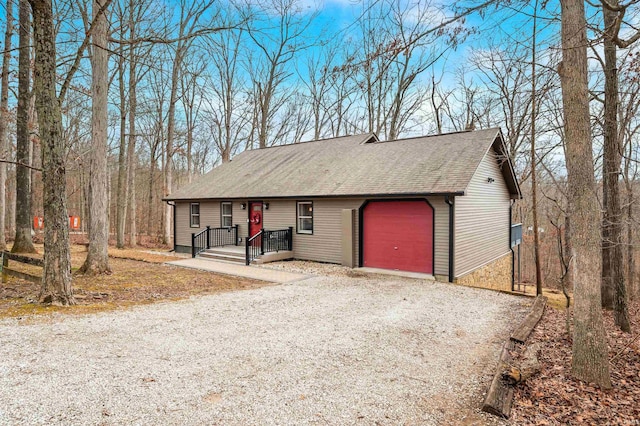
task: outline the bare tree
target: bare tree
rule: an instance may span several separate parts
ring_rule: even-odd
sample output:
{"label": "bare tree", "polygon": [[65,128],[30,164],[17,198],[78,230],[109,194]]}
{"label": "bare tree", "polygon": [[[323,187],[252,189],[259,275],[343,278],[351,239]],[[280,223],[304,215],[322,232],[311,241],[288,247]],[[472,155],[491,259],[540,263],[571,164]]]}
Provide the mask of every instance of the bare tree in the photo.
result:
{"label": "bare tree", "polygon": [[18,81],[18,102],[16,119],[17,123],[17,145],[16,160],[18,164],[16,168],[16,232],[12,252],[35,253],[36,251],[32,241],[31,208],[30,162],[31,158],[30,154],[31,144],[29,126],[30,82],[30,49],[31,19],[27,0],[19,0],[19,58]]}
{"label": "bare tree", "polygon": [[636,78],[640,70],[640,60],[632,51],[627,54],[626,60],[622,64],[620,72],[621,76],[620,81],[623,87],[620,91],[619,120],[619,139],[623,147],[623,171],[622,176],[625,184],[626,244],[626,282],[628,283],[629,297],[636,298],[640,296],[640,287],[637,283],[635,269],[635,233],[636,223],[634,219],[635,211],[635,201],[634,186],[637,179],[638,170],[637,147],[635,141],[640,131],[640,79]]}
{"label": "bare tree", "polygon": [[182,94],[181,101],[183,107],[186,129],[186,143],[187,179],[190,184],[193,178],[193,162],[192,158],[194,139],[194,134],[200,114],[200,110],[203,102],[202,75],[206,66],[206,61],[201,57],[193,57],[185,63],[180,82]]}
{"label": "bare tree", "polygon": [[[117,61],[117,74],[119,94],[119,140],[117,180],[116,209],[116,248],[120,249],[124,248],[125,242],[125,224],[127,208],[128,194],[127,186],[128,182],[127,177],[128,171],[127,152],[127,96],[125,76],[125,63],[126,59],[124,47],[124,44],[120,44],[118,48]],[[125,22],[125,11],[120,3],[116,3],[115,14],[119,22]],[[120,32],[127,30],[123,27]]]}
{"label": "bare tree", "polygon": [[536,48],[537,16],[538,0],[536,0],[534,5],[532,43],[531,82],[532,87],[531,96],[531,121],[530,125],[531,129],[531,186],[534,244],[534,258],[536,273],[536,295],[542,295],[543,291],[543,279],[541,269],[539,234],[537,197],[536,152],[536,121],[537,117],[536,102]]}
{"label": "bare tree", "polygon": [[79,272],[93,274],[111,273],[111,269],[109,265],[108,252],[109,225],[108,216],[107,138],[108,112],[107,108],[108,88],[108,19],[104,0],[93,0],[92,12],[93,16],[92,51],[91,59],[92,73],[92,145],[91,149],[90,200],[91,217],[90,218],[88,255]]}
{"label": "bare tree", "polygon": [[[11,40],[13,33],[13,0],[7,0],[5,12],[6,22],[2,68],[0,91],[0,158],[7,159],[7,127],[8,115],[9,73],[11,54]],[[6,237],[5,232],[6,210],[6,186],[7,170],[6,163],[0,163],[0,250],[6,250]]]}
{"label": "bare tree", "polygon": [[[136,122],[138,105],[137,88],[141,74],[138,68],[142,55],[139,42],[130,46],[128,59],[129,71],[128,91],[129,99],[129,139],[127,147],[127,179],[128,197],[127,204],[129,208],[129,244],[134,248],[137,244],[137,226],[136,222],[137,216],[136,193],[136,155],[137,131]],[[129,13],[128,18],[129,40],[135,40],[137,36],[137,26],[143,15],[146,8],[141,2],[134,0],[129,0]]]}
{"label": "bare tree", "polygon": [[594,173],[589,110],[589,97],[587,63],[587,45],[585,13],[583,0],[561,0],[562,25],[562,61],[558,70],[561,81],[565,125],[566,147],[566,163],[568,179],[568,198],[570,211],[572,250],[572,280],[574,284],[574,330],[572,364],[572,373],[578,379],[595,383],[603,388],[611,388],[606,338],[602,316],[600,286],[595,277],[599,277],[601,272],[600,237],[598,228],[592,225],[600,222]]}
{"label": "bare tree", "polygon": [[42,145],[43,179],[45,230],[45,249],[43,278],[40,300],[45,303],[69,305],[74,303],[71,288],[71,281],[68,220],[66,204],[65,147],[62,135],[62,117],[59,99],[56,96],[56,61],[53,17],[51,0],[29,0],[33,10],[35,55],[34,89],[38,114],[40,140]]}
{"label": "bare tree", "polygon": [[[210,0],[201,0],[190,2],[181,0],[180,5],[181,14],[178,25],[178,30],[172,66],[169,103],[167,117],[167,132],[164,167],[164,197],[168,196],[172,193],[173,179],[173,163],[176,116],[176,105],[178,101],[178,91],[184,59],[193,42],[195,33],[201,25],[206,13],[211,9],[215,2]],[[170,244],[172,239],[172,220],[172,209],[171,205],[166,205],[164,214],[163,243]]]}
{"label": "bare tree", "polygon": [[[324,44],[322,49],[318,53],[311,52],[306,62],[306,75],[300,75],[302,82],[306,87],[308,93],[309,103],[311,107],[313,120],[313,139],[316,140],[320,139],[326,126],[330,120],[330,113],[327,107],[330,94],[332,68],[331,63],[335,60],[338,50],[338,44]],[[303,74],[299,69],[298,74]]]}
{"label": "bare tree", "polygon": [[255,109],[254,128],[259,147],[263,148],[278,142],[270,138],[270,132],[274,125],[275,118],[281,107],[285,104],[286,98],[282,93],[283,83],[293,74],[287,67],[300,51],[308,47],[303,38],[305,31],[313,21],[315,14],[308,16],[302,14],[296,0],[269,0],[268,4],[263,5],[266,13],[271,14],[268,20],[277,19],[276,29],[259,27],[255,21],[245,29],[254,42],[259,53],[249,58],[248,65],[253,84],[253,100],[256,104]]}
{"label": "bare tree", "polygon": [[[623,268],[622,240],[622,210],[620,204],[619,180],[621,161],[621,148],[618,129],[618,79],[617,48],[614,41],[616,34],[610,33],[615,27],[616,13],[603,5],[603,12],[605,29],[604,36],[604,61],[603,65],[605,78],[604,125],[603,193],[603,202],[604,212],[602,224],[602,260],[603,264],[601,288],[603,308],[614,308],[614,318],[617,325],[625,332],[630,332],[630,324],[627,303],[626,285]],[[617,6],[617,0],[611,0],[612,6]]]}
{"label": "bare tree", "polygon": [[249,96],[239,63],[241,58],[239,53],[242,45],[242,30],[221,32],[210,37],[209,53],[212,65],[208,83],[209,93],[204,96],[207,126],[216,149],[223,163],[229,162],[231,158],[240,148],[242,141],[248,138],[248,129],[251,125],[252,111],[248,103],[242,100]]}

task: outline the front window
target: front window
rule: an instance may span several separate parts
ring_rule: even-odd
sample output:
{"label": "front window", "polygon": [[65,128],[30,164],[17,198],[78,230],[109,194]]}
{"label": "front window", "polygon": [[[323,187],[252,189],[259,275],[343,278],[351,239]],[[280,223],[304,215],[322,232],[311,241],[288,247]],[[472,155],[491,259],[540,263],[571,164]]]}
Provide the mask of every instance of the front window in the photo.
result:
{"label": "front window", "polygon": [[190,226],[193,227],[200,227],[200,204],[198,203],[191,203],[190,208]]}
{"label": "front window", "polygon": [[312,234],[313,232],[313,202],[297,202],[297,233]]}
{"label": "front window", "polygon": [[224,227],[232,227],[232,203],[230,202],[222,202],[221,205],[221,226]]}

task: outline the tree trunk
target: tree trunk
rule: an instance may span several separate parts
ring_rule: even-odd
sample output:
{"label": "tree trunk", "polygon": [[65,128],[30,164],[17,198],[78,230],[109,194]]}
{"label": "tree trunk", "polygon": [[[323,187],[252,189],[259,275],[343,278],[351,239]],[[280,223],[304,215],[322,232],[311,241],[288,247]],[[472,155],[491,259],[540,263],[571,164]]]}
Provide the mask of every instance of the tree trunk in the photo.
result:
{"label": "tree trunk", "polygon": [[188,120],[187,123],[187,172],[188,184],[192,183],[193,177],[192,155],[193,141],[193,120]]}
{"label": "tree trunk", "polygon": [[126,133],[126,119],[127,115],[126,106],[125,88],[124,53],[123,45],[120,45],[118,61],[118,77],[120,101],[120,138],[118,164],[118,171],[116,205],[116,248],[123,249],[125,244],[125,230],[127,195],[127,165],[126,156],[127,152]]}
{"label": "tree trunk", "polygon": [[534,258],[536,274],[536,295],[542,295],[543,291],[543,280],[541,268],[539,233],[537,195],[537,178],[536,167],[537,167],[535,138],[537,109],[536,108],[536,32],[537,8],[538,4],[536,0],[534,10],[532,38],[532,76],[531,111],[531,174],[532,196],[533,229],[534,241]]}
{"label": "tree trunk", "polygon": [[[30,36],[31,28],[29,8],[27,0],[21,0],[19,4],[19,60],[18,83],[18,102],[16,116],[16,144],[17,148],[16,161],[21,164],[30,165],[31,158],[30,153],[31,145],[29,128],[30,74]],[[36,253],[32,240],[30,171],[28,167],[17,165],[16,170],[16,227],[15,240],[11,252],[26,253]]]}
{"label": "tree trunk", "polygon": [[630,289],[630,295],[633,300],[639,296],[640,286],[636,283],[635,276],[635,251],[634,246],[635,242],[633,234],[634,227],[633,216],[633,204],[634,200],[632,187],[630,184],[627,190],[628,195],[627,200],[627,274],[627,278]]}
{"label": "tree trunk", "polygon": [[149,181],[147,199],[148,197],[148,206],[147,229],[147,235],[151,236],[152,234],[154,214],[154,183],[156,168],[156,157],[155,159],[156,150],[152,148],[150,158],[151,156],[151,163],[149,171]]}
{"label": "tree trunk", "polygon": [[[40,300],[45,303],[60,305],[69,305],[74,303],[71,286],[71,264],[70,260],[65,167],[65,143],[62,132],[62,118],[60,104],[56,96],[56,72],[55,37],[52,6],[51,0],[30,0],[33,12],[35,30],[34,34],[35,56],[34,89],[42,150],[45,235],[44,240],[44,267]],[[26,1],[20,0],[21,8],[26,5]]]}
{"label": "tree trunk", "polygon": [[[18,60],[18,107],[16,113],[16,161],[22,164],[31,165],[31,140],[29,136],[29,101],[30,95],[29,90],[31,59],[30,43],[31,39],[31,25],[29,13],[29,7],[25,0],[20,2],[19,12],[20,18],[19,32],[20,36],[20,50]],[[16,236],[11,251],[15,253],[36,253],[31,236],[31,172],[28,167],[17,165],[16,170]]]}
{"label": "tree trunk", "polygon": [[107,12],[99,13],[104,0],[94,0],[92,5],[94,21],[94,28],[92,36],[92,55],[91,59],[92,71],[92,139],[91,164],[90,182],[91,190],[90,196],[91,214],[89,230],[89,245],[87,257],[79,272],[93,274],[111,273],[108,258],[108,243],[109,229],[108,214],[109,206],[108,202],[107,155],[107,131],[108,59],[108,27]]}
{"label": "tree trunk", "polygon": [[600,235],[597,225],[600,221],[594,173],[590,126],[587,57],[587,45],[585,13],[583,0],[561,0],[562,61],[559,67],[563,102],[569,211],[571,224],[572,256],[572,279],[574,283],[574,331],[572,361],[572,375],[581,380],[595,383],[603,388],[611,388],[606,337],[603,323],[599,277],[601,272]]}
{"label": "tree trunk", "polygon": [[[167,139],[165,155],[164,174],[164,196],[166,197],[172,194],[173,164],[173,152],[174,148],[173,144],[175,129],[175,115],[176,105],[178,98],[178,86],[183,52],[182,48],[178,47],[174,61],[172,70],[170,98],[167,122]],[[172,207],[167,204],[164,207],[163,244],[172,245],[172,240],[171,226],[172,222]]]}
{"label": "tree trunk", "polygon": [[[602,296],[602,306],[606,308],[613,308],[615,322],[622,331],[630,332],[630,325],[627,301],[627,292],[623,268],[622,233],[622,210],[620,204],[620,185],[619,181],[621,162],[621,145],[618,136],[618,106],[619,102],[618,93],[617,48],[613,41],[610,33],[614,27],[617,14],[603,5],[603,12],[605,29],[604,46],[604,56],[605,60],[604,71],[605,76],[604,131],[603,190],[603,202],[604,206],[602,255],[603,259],[602,280],[601,284]],[[617,5],[617,0],[612,0],[612,4]]]}
{"label": "tree trunk", "polygon": [[[127,150],[127,176],[129,192],[129,198],[128,202],[129,208],[129,220],[130,224],[129,233],[129,243],[131,247],[137,247],[136,209],[135,174],[136,160],[135,162],[136,131],[135,118],[136,120],[137,98],[136,90],[137,82],[137,74],[136,70],[137,60],[134,46],[131,46],[129,52],[129,142]],[[135,37],[134,1],[130,1],[129,5],[130,9],[129,21],[130,35],[132,41]]]}
{"label": "tree trunk", "polygon": [[572,259],[570,258],[572,251],[571,229],[570,218],[569,216],[565,216],[565,229],[564,252],[566,267],[562,279],[562,289],[566,302],[566,306],[565,327],[568,338],[571,333],[571,301],[569,293],[573,286],[571,267]]}
{"label": "tree trunk", "polygon": [[[11,56],[11,40],[13,32],[13,0],[6,0],[6,26],[2,67],[0,91],[0,157],[4,159],[8,158],[7,146],[8,96],[8,88],[9,72]],[[6,216],[6,191],[5,187],[7,178],[7,172],[6,163],[0,163],[0,250],[6,250],[5,220]]]}

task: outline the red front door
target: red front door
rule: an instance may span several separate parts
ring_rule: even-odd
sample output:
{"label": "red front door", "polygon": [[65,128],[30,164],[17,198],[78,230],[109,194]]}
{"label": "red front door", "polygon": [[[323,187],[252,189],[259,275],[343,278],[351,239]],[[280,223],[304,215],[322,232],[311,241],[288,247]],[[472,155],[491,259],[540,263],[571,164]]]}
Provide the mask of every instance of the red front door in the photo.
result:
{"label": "red front door", "polygon": [[249,236],[252,237],[257,234],[261,230],[263,226],[262,221],[262,202],[251,202],[249,205]]}
{"label": "red front door", "polygon": [[380,201],[368,203],[364,208],[363,221],[363,266],[369,267],[428,273],[433,274],[433,211],[431,206],[424,201]]}

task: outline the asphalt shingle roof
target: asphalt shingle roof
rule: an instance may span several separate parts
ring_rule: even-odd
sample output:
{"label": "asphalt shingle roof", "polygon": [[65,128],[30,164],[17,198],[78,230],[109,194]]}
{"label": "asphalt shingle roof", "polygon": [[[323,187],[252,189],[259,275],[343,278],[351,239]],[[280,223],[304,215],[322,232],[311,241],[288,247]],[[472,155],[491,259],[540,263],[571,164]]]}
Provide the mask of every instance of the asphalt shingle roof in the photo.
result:
{"label": "asphalt shingle roof", "polygon": [[258,198],[414,194],[463,193],[483,157],[501,134],[499,129],[490,129],[404,139],[386,142],[370,142],[376,140],[373,134],[357,135],[246,151],[234,157],[231,162],[219,166],[199,179],[167,196],[166,200],[179,200],[221,198]]}

